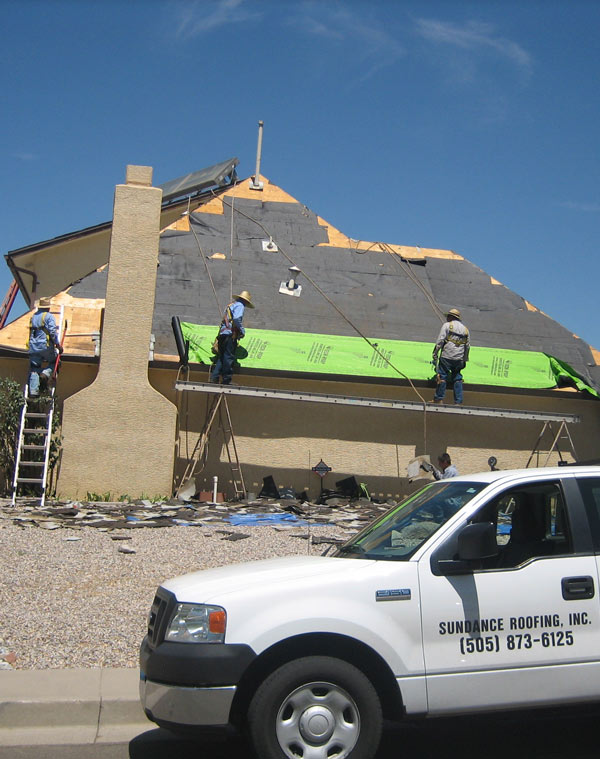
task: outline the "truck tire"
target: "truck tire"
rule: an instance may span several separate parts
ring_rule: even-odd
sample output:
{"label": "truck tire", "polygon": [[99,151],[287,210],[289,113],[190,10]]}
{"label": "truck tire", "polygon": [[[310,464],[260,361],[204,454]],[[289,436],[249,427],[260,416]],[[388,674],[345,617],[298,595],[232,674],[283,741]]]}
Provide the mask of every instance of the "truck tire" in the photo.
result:
{"label": "truck tire", "polygon": [[248,710],[248,732],[256,755],[261,759],[370,759],[375,755],[381,738],[382,712],[378,696],[370,680],[357,668],[342,660],[325,656],[310,656],[291,661],[278,668],[258,687]]}

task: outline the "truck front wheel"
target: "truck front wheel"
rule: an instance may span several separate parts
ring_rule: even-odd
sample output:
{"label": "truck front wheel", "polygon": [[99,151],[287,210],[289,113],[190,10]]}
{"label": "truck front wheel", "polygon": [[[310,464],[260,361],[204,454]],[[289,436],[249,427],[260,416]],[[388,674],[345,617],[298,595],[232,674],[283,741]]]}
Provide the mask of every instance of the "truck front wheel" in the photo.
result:
{"label": "truck front wheel", "polygon": [[325,656],[311,656],[288,662],[273,672],[258,688],[248,709],[248,728],[254,749],[259,759],[371,759],[377,750],[381,736],[382,716],[380,701],[370,680],[358,669],[345,661]]}

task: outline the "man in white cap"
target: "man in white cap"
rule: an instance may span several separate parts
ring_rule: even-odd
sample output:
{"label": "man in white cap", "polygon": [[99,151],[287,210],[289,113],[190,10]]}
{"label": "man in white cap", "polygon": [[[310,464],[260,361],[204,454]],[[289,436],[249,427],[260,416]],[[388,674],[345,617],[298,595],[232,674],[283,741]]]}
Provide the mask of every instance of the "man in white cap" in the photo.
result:
{"label": "man in white cap", "polygon": [[436,366],[438,381],[436,392],[433,401],[437,403],[442,403],[445,395],[447,382],[453,383],[454,403],[460,405],[463,401],[463,379],[461,371],[466,365],[469,355],[470,345],[468,328],[462,323],[460,311],[456,308],[451,308],[447,313],[446,320],[441,329],[433,351],[433,361]]}
{"label": "man in white cap", "polygon": [[210,381],[218,384],[220,376],[224,385],[231,383],[237,342],[245,336],[245,330],[242,323],[246,305],[250,308],[254,308],[249,291],[244,290],[240,294],[235,296],[233,301],[226,307],[221,323],[218,336],[218,348],[217,357],[211,372]]}
{"label": "man in white cap", "polygon": [[[50,300],[42,297],[37,303],[37,308],[30,321],[28,346],[30,366],[29,382],[29,396],[34,399],[40,395],[40,378],[47,383],[52,376],[57,352],[62,353],[63,349],[60,344],[56,322],[50,311]],[[46,368],[41,368],[46,364]]]}

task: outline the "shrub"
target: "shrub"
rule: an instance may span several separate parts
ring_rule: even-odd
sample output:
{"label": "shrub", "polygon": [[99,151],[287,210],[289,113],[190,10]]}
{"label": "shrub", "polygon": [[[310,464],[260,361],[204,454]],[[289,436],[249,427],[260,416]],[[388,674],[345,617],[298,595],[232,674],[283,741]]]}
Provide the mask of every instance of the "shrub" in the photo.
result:
{"label": "shrub", "polygon": [[0,469],[4,477],[6,490],[11,487],[14,475],[14,467],[17,439],[20,423],[21,412],[24,401],[22,388],[21,384],[10,378],[0,377]]}

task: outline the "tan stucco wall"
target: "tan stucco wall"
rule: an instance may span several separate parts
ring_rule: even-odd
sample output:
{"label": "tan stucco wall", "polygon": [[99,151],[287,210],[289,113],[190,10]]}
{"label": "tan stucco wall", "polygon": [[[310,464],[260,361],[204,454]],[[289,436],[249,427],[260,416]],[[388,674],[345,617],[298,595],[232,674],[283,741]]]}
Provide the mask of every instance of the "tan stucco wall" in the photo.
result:
{"label": "tan stucco wall", "polygon": [[88,493],[155,497],[171,494],[176,416],[175,407],[163,396],[152,388],[148,380],[148,355],[152,321],[158,255],[161,191],[150,186],[151,170],[144,167],[128,167],[128,183],[116,186],[101,355],[98,374],[92,384],[65,400],[63,415],[63,455],[58,487],[58,495],[79,497]]}
{"label": "tan stucco wall", "polygon": [[[444,450],[448,451],[462,474],[488,469],[488,457],[494,454],[501,469],[524,467],[543,427],[541,422],[428,414],[425,429],[421,413],[326,406],[301,402],[239,398],[230,398],[229,403],[238,450],[248,491],[260,492],[263,477],[272,473],[279,487],[292,487],[298,491],[307,489],[312,498],[319,493],[320,479],[309,470],[322,458],[334,470],[324,478],[324,486],[333,489],[336,481],[352,474],[366,483],[372,495],[380,498],[397,497],[410,489],[405,469],[415,454],[428,453],[433,461]],[[581,415],[583,422],[568,426],[580,461],[600,456],[600,402],[576,393],[550,392],[533,395],[473,392],[466,388],[466,401],[474,405],[545,411],[562,411]],[[207,399],[201,392],[175,393],[176,364],[171,370],[150,368],[150,385],[179,407],[181,427],[179,452],[174,470],[181,475],[205,418]],[[359,383],[354,384],[254,377],[238,375],[236,381],[241,384],[352,395],[416,400],[410,389]],[[212,475],[219,476],[219,489],[232,496],[231,477],[218,425],[210,442],[207,464],[196,480],[199,489],[212,490]],[[58,399],[67,398],[94,381],[98,365],[64,362],[58,382]],[[135,437],[135,447],[143,446],[145,438],[169,448],[166,438],[172,440],[170,422],[163,428],[157,419],[152,419]],[[24,379],[27,368],[26,360],[0,359],[0,375]],[[81,493],[108,491],[95,488],[86,471],[76,470]],[[118,494],[133,494],[132,481],[127,480]],[[560,440],[564,458],[571,459],[566,441]],[[551,437],[547,434],[541,445],[542,453],[550,447]],[[190,379],[203,381],[206,373],[191,373]],[[544,453],[530,465],[544,464],[547,457]],[[144,477],[143,493],[150,495],[149,480]],[[59,485],[66,474],[63,460]],[[558,463],[554,453],[548,465]],[[65,417],[71,412],[66,402]]]}
{"label": "tan stucco wall", "polygon": [[[323,485],[333,490],[336,481],[351,475],[366,483],[372,495],[382,498],[401,496],[410,488],[406,475],[408,462],[416,455],[427,453],[433,462],[441,452],[448,451],[461,473],[489,470],[487,459],[494,454],[500,469],[520,468],[526,465],[542,429],[543,422],[510,420],[494,417],[453,416],[431,413],[424,418],[422,412],[393,411],[252,398],[230,397],[229,403],[238,452],[248,491],[259,492],[265,475],[273,475],[278,486],[310,491],[311,498],[319,494],[320,478],[310,470],[321,458],[334,470],[324,478]],[[466,399],[469,404],[487,407],[580,414],[583,422],[568,426],[580,461],[600,455],[600,403],[579,394],[550,391],[539,395],[469,392]],[[197,439],[206,415],[207,399],[201,392],[173,393],[172,373],[157,371],[150,377],[154,385],[179,404],[181,425],[179,453],[175,472],[180,476]],[[417,400],[415,393],[408,388],[358,383],[325,382],[293,379],[255,378],[237,375],[236,383],[346,395]],[[217,424],[210,444],[206,466],[195,479],[200,490],[211,490],[213,474],[219,476],[219,489],[231,495],[233,491],[222,435]],[[564,460],[572,460],[569,442],[561,439],[560,445]],[[541,452],[547,452],[554,437],[547,432],[540,444]],[[532,461],[531,466],[546,464],[544,454]],[[205,381],[204,372],[190,375],[191,380]],[[557,464],[558,457],[554,452],[547,465]],[[428,398],[434,390],[420,389]]]}

